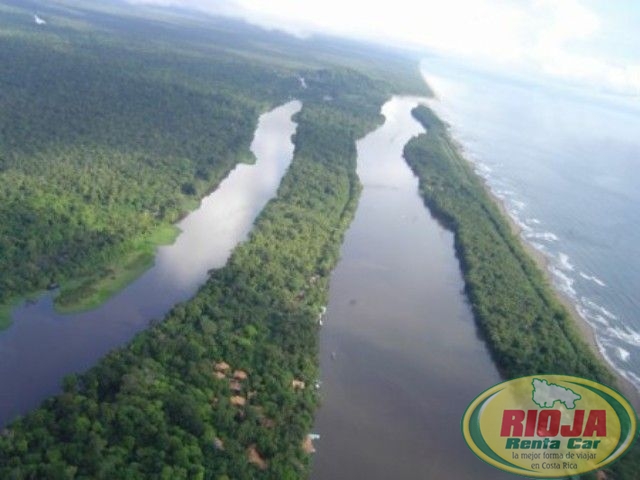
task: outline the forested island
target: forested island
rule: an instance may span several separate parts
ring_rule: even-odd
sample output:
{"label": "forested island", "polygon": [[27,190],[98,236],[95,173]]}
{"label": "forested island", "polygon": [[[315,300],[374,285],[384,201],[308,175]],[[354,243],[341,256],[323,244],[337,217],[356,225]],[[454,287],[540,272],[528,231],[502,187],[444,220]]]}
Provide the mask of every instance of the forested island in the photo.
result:
{"label": "forested island", "polygon": [[[318,319],[326,302],[329,277],[359,198],[355,142],[381,122],[380,107],[392,94],[428,94],[414,58],[346,42],[324,39],[301,40],[242,24],[150,9],[133,14],[115,5],[70,7],[35,2],[46,24],[33,23],[31,10],[14,1],[0,2],[4,24],[0,38],[0,263],[1,323],[8,324],[10,306],[21,298],[61,285],[58,307],[69,310],[93,307],[150,265],[155,247],[174,238],[173,224],[240,161],[252,161],[248,149],[259,114],[294,97],[304,104],[296,119],[295,156],[275,198],[260,215],[249,239],[236,249],[225,267],[213,272],[197,294],[83,374],[67,376],[61,393],[3,429],[0,435],[0,477],[9,479],[152,478],[175,479],[307,478],[311,464],[306,441],[318,403]],[[406,145],[405,157],[421,180],[421,192],[428,207],[456,234],[456,245],[476,319],[505,378],[559,370],[611,384],[613,376],[587,346],[541,274],[448,136],[446,126],[423,106],[413,113],[429,132]],[[639,455],[634,452],[612,467],[611,478],[636,479]]]}

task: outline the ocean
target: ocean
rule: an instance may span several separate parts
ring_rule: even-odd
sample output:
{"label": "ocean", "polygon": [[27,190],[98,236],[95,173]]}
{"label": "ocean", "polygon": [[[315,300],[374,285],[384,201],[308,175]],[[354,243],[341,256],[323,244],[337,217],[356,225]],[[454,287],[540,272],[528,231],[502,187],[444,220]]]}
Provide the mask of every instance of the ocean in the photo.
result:
{"label": "ocean", "polygon": [[640,177],[640,104],[629,99],[525,80],[508,78],[476,71],[432,57],[422,63],[424,77],[437,95],[431,106],[450,125],[453,136],[460,144],[465,154],[496,196],[502,200],[513,219],[521,227],[523,238],[546,256],[550,275],[555,287],[572,301],[580,314],[594,330],[598,348],[610,364],[640,390]]}

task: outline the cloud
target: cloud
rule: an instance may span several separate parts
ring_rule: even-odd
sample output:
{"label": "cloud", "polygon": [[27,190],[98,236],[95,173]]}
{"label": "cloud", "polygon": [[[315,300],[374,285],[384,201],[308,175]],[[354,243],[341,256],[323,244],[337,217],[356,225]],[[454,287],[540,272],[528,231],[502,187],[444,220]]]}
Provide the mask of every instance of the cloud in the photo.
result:
{"label": "cloud", "polygon": [[614,31],[604,30],[600,14],[577,0],[424,0],[417,3],[413,0],[402,0],[371,2],[348,0],[213,0],[130,0],[136,3],[150,3],[168,6],[183,6],[244,18],[253,23],[273,28],[279,28],[298,35],[321,32],[422,47],[430,50],[498,68],[534,75],[540,75],[599,88],[640,95],[640,59],[624,63],[616,61],[614,49],[602,51],[599,41],[603,34],[616,35]]}
{"label": "cloud", "polygon": [[535,39],[528,51],[523,53],[522,59],[532,71],[537,69],[540,73],[572,82],[584,84],[602,89],[632,94],[640,94],[640,63],[629,65],[616,61],[615,52],[607,52],[596,55],[589,47],[596,44],[603,29],[602,21],[596,13],[574,0],[555,1],[551,0],[539,0],[532,3],[530,18],[536,19],[533,28]]}

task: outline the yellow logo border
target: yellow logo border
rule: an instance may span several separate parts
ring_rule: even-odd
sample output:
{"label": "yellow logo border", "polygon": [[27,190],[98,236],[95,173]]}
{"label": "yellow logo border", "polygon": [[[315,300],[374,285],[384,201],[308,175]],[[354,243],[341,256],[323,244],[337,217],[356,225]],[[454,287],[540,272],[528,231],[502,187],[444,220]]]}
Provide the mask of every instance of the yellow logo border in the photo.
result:
{"label": "yellow logo border", "polygon": [[[523,468],[513,464],[498,456],[484,441],[479,425],[474,425],[483,406],[499,392],[508,387],[510,383],[519,382],[523,380],[544,379],[548,377],[561,378],[563,382],[572,383],[587,388],[604,399],[616,413],[621,424],[625,424],[626,435],[620,440],[612,453],[594,468],[573,473],[570,475],[582,475],[603,468],[620,459],[633,445],[638,435],[638,417],[633,407],[627,399],[614,389],[597,382],[579,377],[556,374],[541,374],[521,377],[502,382],[489,388],[477,396],[466,409],[462,418],[461,427],[464,440],[475,455],[488,464],[503,471],[531,478],[558,478],[557,474],[552,474]],[[621,407],[628,419],[621,418],[619,411]],[[614,405],[606,397],[610,397],[618,405]]]}

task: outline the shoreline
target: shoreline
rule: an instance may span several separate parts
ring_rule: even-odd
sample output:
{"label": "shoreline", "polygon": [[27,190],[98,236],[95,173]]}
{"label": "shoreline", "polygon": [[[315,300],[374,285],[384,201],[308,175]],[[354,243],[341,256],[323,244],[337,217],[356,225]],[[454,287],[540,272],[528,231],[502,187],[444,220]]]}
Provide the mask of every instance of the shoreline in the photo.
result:
{"label": "shoreline", "polygon": [[[160,223],[148,234],[131,240],[133,247],[105,265],[99,270],[61,280],[54,298],[54,308],[56,312],[65,315],[81,313],[97,309],[126,288],[154,266],[158,248],[173,245],[181,233],[179,223],[200,207],[205,199],[212,194],[237,166],[242,164],[251,165],[257,161],[255,155],[248,146],[246,151],[237,152],[235,161],[225,166],[223,170],[204,191],[199,198],[185,199],[180,212],[174,221]],[[0,304],[0,332],[8,329],[13,324],[13,310],[30,300],[37,299],[51,290],[45,288],[10,297],[6,302]],[[264,110],[260,115],[269,110]]]}
{"label": "shoreline", "polygon": [[[523,235],[523,229],[512,216],[503,199],[499,198],[492,190],[485,177],[481,175],[477,169],[478,165],[466,156],[466,150],[463,144],[453,137],[451,127],[448,121],[444,120],[452,145],[460,156],[471,168],[480,181],[487,195],[498,209],[500,213],[505,219],[513,235],[517,238],[526,254],[530,257],[541,272],[555,298],[565,309],[573,321],[579,334],[599,360],[611,373],[615,380],[614,388],[624,395],[636,409],[640,411],[640,390],[610,363],[599,347],[595,328],[579,313],[577,306],[572,299],[555,285],[550,269],[551,261],[549,257],[529,243]],[[432,108],[431,102],[424,103],[428,108]],[[434,94],[434,100],[438,96]]]}
{"label": "shoreline", "polygon": [[462,158],[468,163],[480,180],[488,196],[493,202],[507,222],[513,235],[517,237],[523,248],[543,274],[556,298],[567,311],[576,326],[578,331],[589,347],[614,376],[616,383],[613,387],[629,400],[636,409],[640,411],[640,393],[631,382],[610,364],[599,348],[595,330],[580,314],[572,299],[562,292],[555,286],[549,269],[551,260],[543,253],[533,247],[522,235],[523,229],[517,223],[511,215],[503,200],[496,196],[489,186],[486,179],[476,171],[476,164],[467,158],[464,147],[458,141],[453,140],[455,147]]}
{"label": "shoreline", "polygon": [[[201,196],[194,198],[187,198],[181,206],[181,210],[176,219],[168,223],[160,223],[155,229],[145,236],[132,240],[133,246],[130,251],[124,253],[116,259],[103,267],[103,271],[68,279],[65,286],[61,286],[60,291],[54,300],[54,307],[57,312],[64,315],[80,313],[90,311],[100,307],[139,278],[154,266],[159,247],[174,245],[182,232],[178,224],[192,213],[199,209],[206,198],[216,191],[222,182],[241,164],[251,165],[256,162],[256,157],[249,145],[246,152],[242,151],[236,152],[235,161],[225,166],[223,170],[204,191]],[[257,119],[254,135],[258,125]],[[68,298],[74,296],[78,298]]]}
{"label": "shoreline", "polygon": [[[561,364],[565,366],[565,373],[594,379],[614,386],[635,406],[640,405],[640,397],[634,386],[608,362],[598,347],[594,330],[579,314],[572,301],[555,288],[549,268],[550,260],[521,237],[522,230],[501,200],[494,195],[487,182],[476,170],[476,164],[467,158],[464,147],[451,136],[450,125],[443,121],[427,106],[421,105],[412,112],[429,133],[415,138],[405,146],[405,158],[421,181],[421,192],[429,209],[455,232],[461,265],[477,322],[487,335],[486,341],[503,376],[515,378],[530,373],[556,371]],[[517,309],[524,326],[536,324],[536,330],[527,327],[521,331],[513,329],[513,315]],[[527,347],[528,356],[522,356],[519,346]],[[545,349],[543,355],[534,349]],[[461,181],[465,188],[457,188]],[[464,227],[464,235],[459,234]]]}

